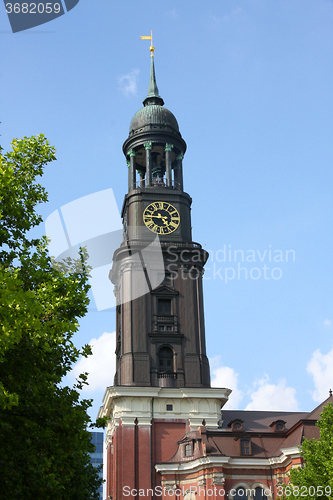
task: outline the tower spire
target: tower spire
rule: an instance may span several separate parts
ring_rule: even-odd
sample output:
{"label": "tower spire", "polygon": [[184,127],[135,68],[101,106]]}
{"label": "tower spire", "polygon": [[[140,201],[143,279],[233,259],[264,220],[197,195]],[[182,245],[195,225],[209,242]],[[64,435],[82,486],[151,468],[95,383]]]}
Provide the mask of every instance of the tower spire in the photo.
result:
{"label": "tower spire", "polygon": [[154,57],[152,54],[151,59],[150,78],[147,97],[160,97],[156,81],[155,71],[154,62]]}
{"label": "tower spire", "polygon": [[151,41],[151,45],[150,45],[149,49],[151,53],[151,59],[150,78],[147,96],[143,102],[144,106],[155,104],[163,106],[164,102],[162,98],[160,97],[156,81],[154,62],[154,55],[155,47],[153,46],[152,35],[152,30],[150,36],[141,36],[140,39],[147,39]]}

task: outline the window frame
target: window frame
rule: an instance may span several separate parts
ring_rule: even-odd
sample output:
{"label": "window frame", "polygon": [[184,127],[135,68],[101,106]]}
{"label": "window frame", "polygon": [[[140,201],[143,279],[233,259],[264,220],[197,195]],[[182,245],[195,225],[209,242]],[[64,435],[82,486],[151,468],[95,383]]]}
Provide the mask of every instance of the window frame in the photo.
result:
{"label": "window frame", "polygon": [[252,453],[251,446],[251,442],[250,438],[245,437],[240,439],[240,454],[243,456],[250,456]]}
{"label": "window frame", "polygon": [[[172,316],[172,299],[168,297],[158,297],[157,300],[157,315],[160,316]],[[169,307],[169,311],[167,312],[164,310],[165,308],[166,303],[168,303]],[[163,307],[162,308],[162,303],[164,303]]]}
{"label": "window frame", "polygon": [[193,456],[193,447],[192,443],[186,443],[184,447],[184,456],[187,457]]}

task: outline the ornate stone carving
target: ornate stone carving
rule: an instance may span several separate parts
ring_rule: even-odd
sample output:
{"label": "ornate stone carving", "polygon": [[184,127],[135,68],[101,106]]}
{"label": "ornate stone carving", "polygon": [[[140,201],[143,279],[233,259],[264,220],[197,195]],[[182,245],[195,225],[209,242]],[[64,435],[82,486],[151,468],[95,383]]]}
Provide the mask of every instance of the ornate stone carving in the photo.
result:
{"label": "ornate stone carving", "polygon": [[225,477],[223,473],[214,473],[213,476],[213,485],[223,485],[225,482]]}
{"label": "ornate stone carving", "polygon": [[177,485],[175,480],[168,480],[170,481],[165,481],[164,486],[166,489],[167,493],[170,492],[170,494],[176,490],[177,489]]}

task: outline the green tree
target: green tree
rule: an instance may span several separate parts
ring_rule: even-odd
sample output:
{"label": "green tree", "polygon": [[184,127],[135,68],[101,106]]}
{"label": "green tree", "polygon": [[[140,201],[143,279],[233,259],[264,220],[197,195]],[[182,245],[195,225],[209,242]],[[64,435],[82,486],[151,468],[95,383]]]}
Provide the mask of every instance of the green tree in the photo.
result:
{"label": "green tree", "polygon": [[330,403],[324,407],[319,419],[316,424],[320,429],[320,440],[312,439],[313,440],[304,439],[301,448],[301,454],[304,460],[304,467],[290,470],[290,484],[293,495],[288,498],[312,499],[316,498],[326,500],[333,498],[333,405]]}
{"label": "green tree", "polygon": [[46,238],[30,238],[28,232],[43,221],[36,211],[37,204],[47,202],[47,192],[36,180],[43,174],[45,165],[55,159],[55,152],[43,135],[13,141],[11,153],[3,154],[0,150],[0,295],[0,474],[1,480],[0,499],[51,500],[82,500],[99,498],[97,491],[100,484],[98,473],[90,463],[90,452],[94,451],[87,428],[91,422],[86,410],[92,402],[80,399],[80,390],[86,381],[86,375],[82,374],[73,388],[61,387],[61,381],[81,355],[90,355],[89,345],[77,350],[72,341],[72,336],[78,329],[78,319],[86,314],[88,303],[87,294],[89,287],[85,270],[83,252],[81,268],[74,261],[55,268],[46,250]]}

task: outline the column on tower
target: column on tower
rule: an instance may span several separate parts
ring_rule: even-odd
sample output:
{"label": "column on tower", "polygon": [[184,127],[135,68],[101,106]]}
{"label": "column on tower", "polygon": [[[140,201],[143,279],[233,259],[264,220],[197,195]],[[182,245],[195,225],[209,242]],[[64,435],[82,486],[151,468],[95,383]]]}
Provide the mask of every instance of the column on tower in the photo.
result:
{"label": "column on tower", "polygon": [[132,187],[132,178],[131,165],[130,160],[126,159],[126,163],[128,168],[128,192],[130,192]]}
{"label": "column on tower", "polygon": [[133,148],[129,152],[130,161],[129,172],[129,184],[128,188],[129,192],[135,189],[136,185],[136,172],[135,168],[136,160],[136,154]]}
{"label": "column on tower", "polygon": [[152,183],[152,158],[151,154],[152,148],[152,141],[149,141],[144,143],[144,145],[146,153],[146,187],[150,187]]}
{"label": "column on tower", "polygon": [[174,175],[175,187],[180,190],[183,191],[183,178],[182,161],[184,157],[184,153],[180,153],[176,158],[176,164],[174,170]]}
{"label": "column on tower", "polygon": [[172,187],[172,182],[171,163],[171,150],[173,149],[173,145],[168,143],[165,144],[166,165],[166,183],[167,187]]}

